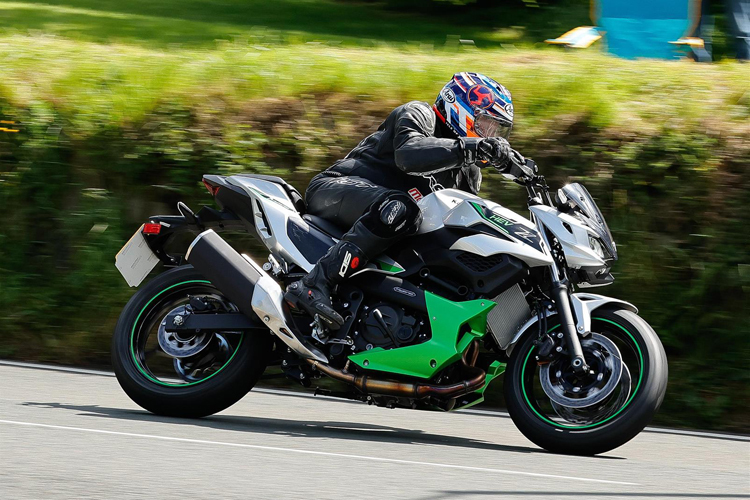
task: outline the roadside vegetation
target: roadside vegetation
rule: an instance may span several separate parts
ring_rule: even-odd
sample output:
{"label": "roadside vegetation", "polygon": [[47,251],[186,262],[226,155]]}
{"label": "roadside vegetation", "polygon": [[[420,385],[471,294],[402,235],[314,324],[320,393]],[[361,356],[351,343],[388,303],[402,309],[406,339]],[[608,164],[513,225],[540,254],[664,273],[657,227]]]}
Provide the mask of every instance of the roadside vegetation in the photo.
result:
{"label": "roadside vegetation", "polygon": [[[212,2],[52,0],[48,2],[0,2],[0,119],[19,132],[0,132],[0,304],[0,357],[95,365],[108,364],[109,339],[120,309],[132,294],[113,266],[115,253],[150,213],[172,213],[178,199],[196,208],[212,202],[200,183],[201,174],[249,172],[282,174],[302,191],[310,177],[342,156],[377,125],[394,106],[411,99],[431,100],[454,71],[469,69],[496,77],[513,91],[517,120],[512,140],[514,147],[535,159],[553,186],[572,180],[583,182],[598,200],[612,228],[622,259],[615,267],[616,283],[601,292],[634,302],[663,339],[670,362],[670,384],[659,423],[729,430],[749,430],[750,403],[748,293],[750,286],[750,237],[746,226],[750,176],[750,65],[618,60],[593,50],[571,53],[539,46],[539,41],[586,22],[586,2],[566,1],[531,8],[520,2],[478,14],[473,10],[455,10],[452,18],[390,10],[373,3],[301,0]],[[487,173],[482,194],[520,211],[524,205],[523,189]],[[248,237],[237,237],[235,244],[265,258]]]}

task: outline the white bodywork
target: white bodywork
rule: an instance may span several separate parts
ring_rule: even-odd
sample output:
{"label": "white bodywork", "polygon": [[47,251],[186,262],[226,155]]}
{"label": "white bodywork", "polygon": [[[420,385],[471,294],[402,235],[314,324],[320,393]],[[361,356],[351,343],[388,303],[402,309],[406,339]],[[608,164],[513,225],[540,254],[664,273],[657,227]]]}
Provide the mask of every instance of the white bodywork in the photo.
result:
{"label": "white bodywork", "polygon": [[485,206],[503,216],[527,227],[534,232],[537,228],[531,221],[500,205],[491,201],[483,199],[475,195],[455,189],[444,189],[439,191],[431,193],[420,200],[418,204],[422,211],[423,221],[417,234],[425,234],[442,228],[446,226],[461,227],[471,226],[482,222],[473,208],[463,202],[475,202]]}
{"label": "white bodywork", "polygon": [[547,254],[540,252],[529,246],[524,244],[512,241],[507,241],[485,234],[475,234],[458,239],[450,248],[450,250],[461,250],[487,257],[498,254],[507,254],[518,258],[526,263],[529,267],[548,266],[553,264],[553,259]]}
{"label": "white bodywork", "polygon": [[[293,263],[309,272],[315,264],[307,260],[290,239],[287,233],[287,225],[290,219],[303,228],[309,229],[309,225],[296,210],[284,189],[276,183],[253,177],[232,176],[226,180],[240,187],[251,197],[254,211],[254,225],[259,236],[286,272],[289,263]],[[466,227],[487,223],[472,206],[471,202],[486,207],[496,214],[524,228],[530,236],[538,234],[536,226],[531,221],[496,203],[456,189],[444,189],[425,196],[418,203],[424,215],[418,234],[425,234],[447,227]],[[605,264],[589,247],[587,236],[595,234],[577,219],[545,205],[531,206],[531,211],[555,234],[563,246],[569,265],[574,268],[600,266]],[[455,242],[450,250],[461,250],[487,257],[498,254],[507,254],[518,258],[531,267],[552,265],[553,261],[542,241],[542,251],[528,244],[520,233],[502,239],[485,234],[477,234],[464,237]],[[568,231],[563,223],[572,229],[572,233]]]}
{"label": "white bodywork", "polygon": [[[617,299],[601,295],[585,293],[573,293],[570,296],[576,321],[576,330],[581,336],[585,336],[591,333],[591,315],[594,310],[611,303],[617,304],[632,312],[637,313],[638,309],[631,303]],[[508,345],[503,347],[509,354],[518,340],[531,328],[538,324],[538,316],[533,316],[520,328]],[[556,313],[554,311],[546,311],[544,316],[550,316]]]}
{"label": "white bodywork", "polygon": [[[479,224],[486,224],[485,220],[471,204],[472,202],[491,209],[494,213],[524,228],[529,236],[537,235],[537,229],[531,221],[498,204],[456,189],[445,189],[429,194],[418,202],[423,214],[424,219],[417,234],[426,234],[444,227],[469,227]],[[540,251],[531,246],[520,237],[510,236],[506,239],[496,237],[486,234],[474,234],[460,239],[451,246],[450,250],[461,250],[487,257],[498,254],[508,254],[523,260],[529,267],[546,266],[553,264],[551,256],[545,251]]]}
{"label": "white bodywork", "polygon": [[[250,177],[232,176],[227,178],[228,182],[242,188],[252,199],[255,227],[260,238],[286,272],[289,263],[294,263],[309,273],[315,263],[309,262],[290,239],[287,232],[288,221],[292,219],[301,227],[309,229],[309,225],[296,210],[292,202],[282,187],[275,183],[261,179]],[[263,218],[263,214],[268,222],[268,228]]]}
{"label": "white bodywork", "polygon": [[605,261],[598,256],[591,248],[589,244],[589,236],[596,237],[596,233],[586,226],[577,218],[545,205],[535,205],[530,207],[530,211],[553,233],[563,247],[567,263],[570,268],[579,269],[583,267],[602,267],[606,265]]}

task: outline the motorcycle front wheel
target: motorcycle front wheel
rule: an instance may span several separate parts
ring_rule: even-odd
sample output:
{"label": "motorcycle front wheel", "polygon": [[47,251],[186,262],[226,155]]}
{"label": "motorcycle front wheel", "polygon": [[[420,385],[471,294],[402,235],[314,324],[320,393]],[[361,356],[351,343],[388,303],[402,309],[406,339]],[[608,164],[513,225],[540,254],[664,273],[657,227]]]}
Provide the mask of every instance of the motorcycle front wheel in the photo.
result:
{"label": "motorcycle front wheel", "polygon": [[190,266],[182,266],[162,273],[137,292],[124,308],[117,323],[112,341],[112,362],[118,382],[131,399],[146,410],[159,415],[197,418],[217,413],[237,402],[254,386],[264,372],[273,347],[272,334],[245,332],[205,331],[182,337],[167,332],[164,327],[166,315],[182,312],[195,300],[209,302],[219,311],[236,312],[236,308],[208,281]]}
{"label": "motorcycle front wheel", "polygon": [[[663,346],[653,329],[641,318],[631,311],[616,309],[605,309],[592,312],[592,333],[582,340],[584,355],[591,370],[583,376],[572,371],[565,355],[549,363],[536,360],[538,331],[528,332],[514,348],[507,367],[504,388],[507,408],[516,426],[529,440],[550,452],[577,455],[595,455],[609,451],[626,443],[643,430],[657,412],[666,391],[668,368]],[[548,333],[555,338],[561,332],[555,317],[550,317]]]}

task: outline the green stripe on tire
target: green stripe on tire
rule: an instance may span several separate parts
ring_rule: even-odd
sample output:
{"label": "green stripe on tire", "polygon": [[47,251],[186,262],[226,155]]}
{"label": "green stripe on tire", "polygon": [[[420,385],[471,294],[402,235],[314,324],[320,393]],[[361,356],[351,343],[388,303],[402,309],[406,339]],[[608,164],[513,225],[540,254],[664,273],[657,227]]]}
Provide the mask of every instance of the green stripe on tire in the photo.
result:
{"label": "green stripe on tire", "polygon": [[244,337],[244,332],[241,336],[236,348],[227,362],[218,370],[207,377],[198,381],[193,382],[176,384],[164,382],[157,379],[152,376],[142,367],[135,354],[134,344],[135,340],[135,331],[139,321],[146,309],[150,306],[153,301],[166,292],[178,286],[193,283],[210,284],[210,281],[204,280],[190,280],[175,284],[163,290],[150,299],[149,301],[138,314],[131,332],[130,345],[131,355],[134,363],[141,374],[151,381],[162,386],[173,387],[184,387],[196,385],[204,382],[215,376],[223,370],[232,360],[238,352]]}
{"label": "green stripe on tire", "polygon": [[[638,343],[629,331],[622,326],[610,320],[602,318],[592,318],[594,319],[606,322],[618,327],[626,333],[633,341],[638,351],[640,362],[639,378],[636,387],[631,396],[628,400],[617,412],[600,422],[581,426],[567,425],[562,425],[551,420],[540,414],[531,403],[526,392],[523,375],[526,369],[526,365],[534,349],[534,345],[529,351],[521,368],[521,389],[528,406],[540,419],[556,427],[567,429],[586,429],[601,425],[613,419],[623,411],[632,401],[637,393],[642,381],[644,362],[642,352]],[[561,326],[557,325],[548,330],[548,333]]]}

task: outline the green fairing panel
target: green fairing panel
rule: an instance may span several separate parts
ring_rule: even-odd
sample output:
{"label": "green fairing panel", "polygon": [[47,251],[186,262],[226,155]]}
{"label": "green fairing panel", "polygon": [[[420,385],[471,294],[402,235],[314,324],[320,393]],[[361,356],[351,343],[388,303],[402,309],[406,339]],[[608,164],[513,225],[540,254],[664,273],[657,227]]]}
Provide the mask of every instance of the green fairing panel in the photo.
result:
{"label": "green fairing panel", "polygon": [[399,273],[404,271],[404,268],[399,265],[396,261],[385,256],[383,256],[374,260],[373,263],[380,269],[392,273]]}
{"label": "green fairing panel", "polygon": [[[351,361],[364,369],[429,379],[446,367],[458,360],[473,340],[483,337],[486,333],[486,322],[487,314],[496,304],[490,300],[483,299],[461,302],[454,302],[425,291],[425,298],[433,337],[428,341],[421,344],[389,349],[376,348],[349,356]],[[465,334],[460,335],[461,327],[466,324],[469,329]]]}
{"label": "green fairing panel", "polygon": [[485,378],[485,384],[479,389],[458,399],[456,406],[453,409],[453,411],[467,408],[474,406],[483,402],[485,392],[490,383],[505,372],[506,364],[498,361],[494,361],[490,365],[487,370]]}

